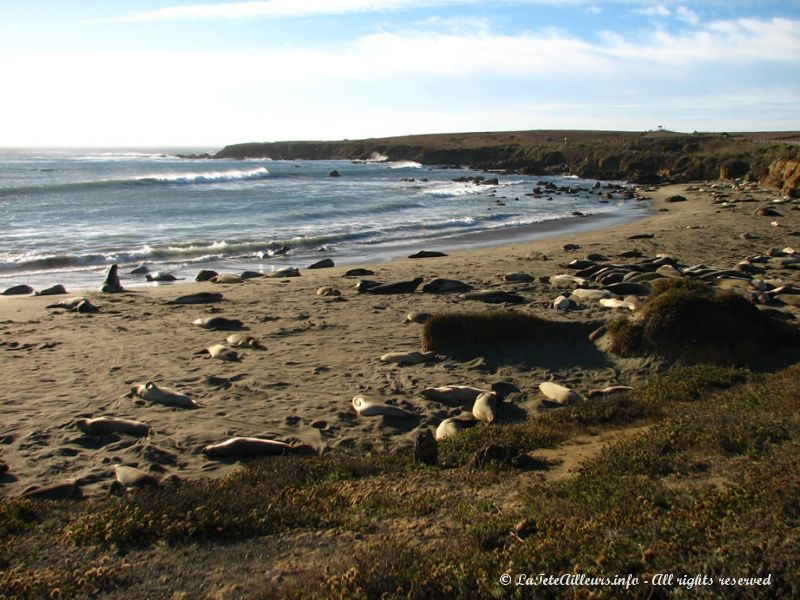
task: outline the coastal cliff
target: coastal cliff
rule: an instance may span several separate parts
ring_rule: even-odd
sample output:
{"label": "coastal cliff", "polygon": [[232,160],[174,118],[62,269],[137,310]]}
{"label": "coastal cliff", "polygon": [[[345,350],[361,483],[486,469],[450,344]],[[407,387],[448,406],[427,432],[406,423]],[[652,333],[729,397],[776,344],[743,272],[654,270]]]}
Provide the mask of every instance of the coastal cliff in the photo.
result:
{"label": "coastal cliff", "polygon": [[439,134],[358,140],[321,141],[292,141],[234,144],[221,149],[213,158],[258,158],[319,160],[323,159],[366,160],[380,156],[392,161],[411,160],[427,165],[467,165],[475,168],[538,175],[569,173],[588,178],[627,180],[636,183],[661,183],[711,179],[745,178],[779,188],[787,195],[800,196],[800,136],[792,133],[702,134],[683,134],[665,131],[640,132],[588,131],[526,131],[522,132]]}

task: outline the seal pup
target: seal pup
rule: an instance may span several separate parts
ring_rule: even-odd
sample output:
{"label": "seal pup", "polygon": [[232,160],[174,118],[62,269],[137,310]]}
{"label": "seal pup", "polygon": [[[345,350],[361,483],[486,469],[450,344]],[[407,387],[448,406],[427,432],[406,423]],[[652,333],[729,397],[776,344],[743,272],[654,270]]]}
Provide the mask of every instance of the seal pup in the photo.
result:
{"label": "seal pup", "polygon": [[127,419],[111,417],[98,417],[90,419],[84,418],[76,420],[77,427],[86,434],[96,436],[108,435],[115,433],[124,433],[136,436],[145,436],[149,434],[149,426],[143,422]]}
{"label": "seal pup", "polygon": [[114,466],[115,472],[115,480],[118,485],[124,488],[143,487],[158,487],[160,483],[156,477],[138,468],[117,464]]}
{"label": "seal pup", "polygon": [[267,348],[262,345],[258,339],[252,336],[241,333],[235,333],[230,335],[226,339],[227,343],[236,348],[250,347],[263,350]]}
{"label": "seal pup", "polygon": [[237,319],[230,319],[219,316],[211,316],[213,317],[199,318],[195,320],[191,323],[205,329],[214,330],[235,330],[243,328],[243,323]]}
{"label": "seal pup", "polygon": [[411,311],[406,316],[402,324],[414,323],[423,324],[427,323],[431,319],[433,315],[427,312]]}
{"label": "seal pup", "polygon": [[542,382],[539,386],[540,391],[550,400],[562,405],[577,404],[581,403],[583,399],[580,394],[564,386],[551,382]]}
{"label": "seal pup", "polygon": [[210,458],[225,458],[235,456],[260,456],[279,455],[294,451],[296,447],[281,441],[264,439],[252,437],[234,437],[221,442],[205,446],[201,451]]}
{"label": "seal pup", "polygon": [[187,396],[171,389],[160,387],[150,380],[144,384],[136,384],[131,387],[131,391],[134,395],[155,403],[178,406],[184,408],[198,408],[199,406],[196,402]]}
{"label": "seal pup", "polygon": [[386,284],[380,284],[366,289],[367,293],[379,295],[406,293],[413,293],[419,285],[423,282],[423,278],[419,277],[409,281],[404,281]]}
{"label": "seal pup", "polygon": [[184,278],[179,278],[174,275],[169,273],[155,272],[156,273],[146,275],[145,279],[150,282],[171,282],[183,279]]}
{"label": "seal pup", "polygon": [[100,292],[107,293],[119,293],[124,291],[119,279],[118,270],[118,264],[111,264],[108,269],[103,283],[100,288]]}
{"label": "seal pup", "polygon": [[371,401],[363,395],[355,395],[352,400],[352,404],[359,416],[369,417],[374,416],[387,416],[403,418],[412,417],[414,415],[398,407],[386,404],[375,403]]}
{"label": "seal pup", "polygon": [[34,289],[30,286],[25,284],[21,284],[7,288],[1,294],[7,296],[12,295],[28,295],[34,293]]}
{"label": "seal pup", "polygon": [[215,271],[211,270],[199,270],[195,277],[195,281],[199,282],[208,281],[219,274]]}
{"label": "seal pup", "polygon": [[34,293],[36,296],[57,295],[66,294],[68,293],[64,286],[61,284],[57,284]]}
{"label": "seal pup", "polygon": [[239,355],[234,351],[228,348],[223,344],[215,344],[203,350],[196,353],[197,354],[201,354],[208,353],[212,359],[213,358],[225,361],[230,361],[234,362],[240,360]]}
{"label": "seal pup", "polygon": [[210,278],[209,281],[213,283],[220,284],[240,284],[246,280],[241,277],[236,275],[228,274],[220,274]]}
{"label": "seal pup", "polygon": [[220,302],[223,298],[223,293],[201,292],[197,293],[191,294],[181,296],[172,300],[167,301],[166,304],[175,305],[213,303]]}
{"label": "seal pup", "polygon": [[425,352],[413,351],[411,352],[392,352],[384,354],[380,358],[380,362],[396,363],[399,365],[414,365],[435,360],[435,352],[431,351]]}
{"label": "seal pup", "polygon": [[472,290],[473,287],[461,281],[450,279],[438,278],[422,286],[422,292],[429,293],[467,292]]}
{"label": "seal pup", "polygon": [[474,402],[478,396],[487,391],[466,385],[449,385],[445,386],[424,388],[421,393],[423,397],[429,400],[434,401],[455,402],[459,403]]}
{"label": "seal pup", "polygon": [[322,286],[316,290],[316,295],[323,297],[328,297],[341,296],[341,291],[331,286]]}
{"label": "seal pup", "polygon": [[490,424],[496,419],[496,415],[498,400],[498,395],[494,392],[482,392],[475,400],[475,401],[472,411],[475,418],[485,423]]}

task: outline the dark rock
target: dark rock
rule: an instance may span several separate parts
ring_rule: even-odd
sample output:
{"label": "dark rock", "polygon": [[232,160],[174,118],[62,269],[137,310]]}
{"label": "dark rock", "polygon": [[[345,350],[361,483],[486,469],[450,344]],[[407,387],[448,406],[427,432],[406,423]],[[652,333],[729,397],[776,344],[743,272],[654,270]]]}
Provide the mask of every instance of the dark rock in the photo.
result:
{"label": "dark rock", "polygon": [[54,295],[67,294],[67,291],[64,286],[60,284],[57,284],[46,289],[35,292],[35,295],[39,296]]}
{"label": "dark rock", "polygon": [[780,212],[770,207],[761,207],[755,209],[753,214],[756,216],[779,217],[784,216]]}
{"label": "dark rock", "polygon": [[219,274],[215,271],[211,270],[200,270],[195,277],[195,281],[200,282],[207,281],[214,277],[215,277]]}
{"label": "dark rock", "polygon": [[409,256],[407,257],[410,259],[431,258],[438,257],[444,257],[448,255],[444,253],[436,251],[427,251],[423,250]]}
{"label": "dark rock", "polygon": [[316,269],[331,268],[335,266],[334,261],[328,257],[324,259],[320,260],[307,267],[309,269]]}
{"label": "dark rock", "polygon": [[334,170],[329,173],[329,177],[340,177],[341,175],[338,170]]}
{"label": "dark rock", "polygon": [[347,271],[344,275],[345,277],[364,276],[369,276],[374,275],[374,272],[368,269],[360,268],[355,268]]}
{"label": "dark rock", "polygon": [[687,198],[681,195],[673,195],[666,198],[665,202],[669,203],[682,202],[687,201]]}

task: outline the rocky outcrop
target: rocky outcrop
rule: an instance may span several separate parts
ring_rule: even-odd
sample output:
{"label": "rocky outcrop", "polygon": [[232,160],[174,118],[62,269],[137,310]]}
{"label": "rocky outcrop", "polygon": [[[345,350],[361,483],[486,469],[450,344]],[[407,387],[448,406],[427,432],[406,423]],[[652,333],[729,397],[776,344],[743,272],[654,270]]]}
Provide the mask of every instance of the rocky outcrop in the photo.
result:
{"label": "rocky outcrop", "polygon": [[783,194],[795,198],[800,197],[800,160],[796,159],[778,159],[769,166],[768,173],[763,182],[767,186],[776,188],[781,190]]}

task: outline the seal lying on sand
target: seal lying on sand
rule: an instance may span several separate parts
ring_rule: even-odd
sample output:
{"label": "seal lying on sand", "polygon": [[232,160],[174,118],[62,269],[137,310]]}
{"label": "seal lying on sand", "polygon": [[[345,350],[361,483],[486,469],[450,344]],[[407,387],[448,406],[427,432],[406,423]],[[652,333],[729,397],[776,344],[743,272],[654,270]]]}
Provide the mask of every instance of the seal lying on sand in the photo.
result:
{"label": "seal lying on sand", "polygon": [[495,421],[498,401],[498,395],[494,392],[482,392],[476,399],[472,411],[475,418],[488,424],[489,424]]}
{"label": "seal lying on sand", "polygon": [[486,390],[464,385],[447,385],[449,386],[431,387],[423,389],[421,393],[426,399],[434,401],[455,402],[459,403],[474,402],[478,396],[485,392]]}
{"label": "seal lying on sand", "polygon": [[112,264],[108,269],[103,283],[100,288],[100,291],[104,293],[116,293],[123,292],[124,290],[120,282],[118,272],[118,268],[117,264]]}
{"label": "seal lying on sand", "polygon": [[146,275],[146,280],[150,282],[171,282],[179,280],[184,278],[179,278],[172,274],[168,273],[157,272],[155,273]]}
{"label": "seal lying on sand", "polygon": [[422,324],[426,323],[430,320],[433,315],[427,312],[411,311],[407,315],[402,324],[415,323]]}
{"label": "seal lying on sand", "polygon": [[82,297],[75,297],[60,301],[60,302],[46,306],[46,308],[62,308],[66,310],[82,313],[94,313],[99,312],[99,308],[92,304],[89,299]]}
{"label": "seal lying on sand", "polygon": [[300,277],[300,272],[298,268],[288,267],[281,269],[277,270],[269,275],[269,277],[277,278],[288,277]]}
{"label": "seal lying on sand", "polygon": [[435,439],[438,441],[452,437],[456,435],[464,429],[472,427],[478,423],[474,420],[467,420],[455,417],[450,417],[442,421],[437,428],[435,434]]}
{"label": "seal lying on sand", "polygon": [[241,329],[243,325],[241,321],[236,319],[229,319],[219,316],[212,316],[214,317],[198,318],[191,323],[205,329],[214,330],[234,330]]}
{"label": "seal lying on sand", "polygon": [[187,396],[171,389],[159,387],[154,383],[149,381],[144,384],[136,384],[131,387],[131,391],[133,394],[151,402],[168,405],[172,405],[187,408],[198,408],[199,406],[196,402]]}
{"label": "seal lying on sand", "polygon": [[95,436],[108,435],[114,433],[124,433],[136,436],[146,436],[149,432],[149,426],[143,422],[126,419],[110,417],[98,417],[89,419],[84,418],[76,421],[76,425],[85,433]]}
{"label": "seal lying on sand", "polygon": [[385,404],[376,403],[371,401],[362,395],[356,395],[352,400],[353,407],[360,416],[368,417],[373,416],[387,416],[403,418],[414,416],[414,415],[398,407]]}
{"label": "seal lying on sand", "polygon": [[124,488],[141,487],[157,487],[161,484],[156,477],[151,475],[140,469],[128,466],[116,464],[115,467],[115,479],[118,484]]}
{"label": "seal lying on sand", "polygon": [[202,451],[207,456],[211,458],[223,458],[235,456],[258,456],[279,455],[295,451],[296,447],[280,441],[263,439],[251,437],[234,437],[222,442],[205,446]]}
{"label": "seal lying on sand", "polygon": [[473,290],[472,286],[458,280],[438,278],[422,286],[422,291],[426,293],[438,293],[461,292],[467,292]]}
{"label": "seal lying on sand", "polygon": [[195,354],[201,354],[205,353],[209,354],[211,358],[214,358],[219,360],[236,362],[240,360],[239,354],[222,344],[214,344],[206,349],[198,352]]}
{"label": "seal lying on sand", "polygon": [[193,304],[212,303],[220,302],[223,298],[223,293],[202,292],[191,294],[181,296],[172,300],[167,301],[166,304],[177,305]]}
{"label": "seal lying on sand", "polygon": [[540,391],[549,399],[559,404],[565,405],[582,403],[583,399],[577,392],[568,388],[552,382],[544,382],[539,385]]}
{"label": "seal lying on sand", "polygon": [[41,296],[54,295],[67,294],[68,292],[62,284],[57,284],[34,293],[37,296]]}
{"label": "seal lying on sand", "polygon": [[208,281],[219,274],[215,271],[211,270],[200,270],[195,277],[195,281],[199,282]]}
{"label": "seal lying on sand", "polygon": [[249,347],[259,349],[266,349],[257,338],[243,333],[236,333],[229,335],[226,339],[227,343],[236,348],[245,347]]}
{"label": "seal lying on sand", "polygon": [[402,365],[413,365],[431,361],[435,359],[435,352],[430,351],[426,352],[413,351],[411,352],[398,352],[386,353],[379,358],[383,362],[393,362]]}
{"label": "seal lying on sand", "polygon": [[380,284],[366,289],[367,293],[379,295],[390,294],[409,293],[413,293],[422,282],[423,278],[419,277],[409,281],[404,281],[386,284]]}
{"label": "seal lying on sand", "polygon": [[220,274],[210,278],[209,281],[213,283],[220,284],[240,284],[246,280],[241,277],[236,275],[228,274]]}
{"label": "seal lying on sand", "polygon": [[28,285],[23,284],[19,285],[13,286],[4,290],[1,294],[6,296],[13,295],[28,295],[34,293],[34,289]]}

